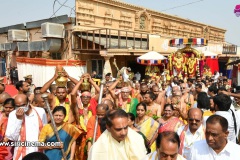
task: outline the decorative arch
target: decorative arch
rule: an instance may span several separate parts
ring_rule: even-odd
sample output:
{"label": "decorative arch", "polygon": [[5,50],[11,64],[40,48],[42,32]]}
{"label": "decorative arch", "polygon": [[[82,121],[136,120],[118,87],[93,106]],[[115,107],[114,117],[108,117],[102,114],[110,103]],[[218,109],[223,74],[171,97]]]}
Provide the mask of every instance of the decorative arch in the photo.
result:
{"label": "decorative arch", "polygon": [[151,26],[151,14],[149,14],[146,10],[145,8],[144,10],[137,12],[136,11],[135,18],[135,27],[136,25],[135,29],[138,30],[142,30],[146,31],[150,30]]}

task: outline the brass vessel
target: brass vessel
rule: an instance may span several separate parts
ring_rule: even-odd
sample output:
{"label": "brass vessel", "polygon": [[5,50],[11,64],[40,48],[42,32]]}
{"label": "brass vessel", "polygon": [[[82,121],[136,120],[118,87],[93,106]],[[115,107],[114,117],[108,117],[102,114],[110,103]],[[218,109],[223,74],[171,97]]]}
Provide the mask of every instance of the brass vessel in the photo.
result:
{"label": "brass vessel", "polygon": [[55,81],[56,85],[59,87],[66,87],[67,85],[68,77],[67,79],[64,75],[65,70],[64,69],[61,65],[57,65],[56,68],[56,69],[58,73],[58,77]]}
{"label": "brass vessel", "polygon": [[81,83],[80,89],[82,92],[85,91],[90,91],[91,84],[89,83],[87,79],[84,79],[82,85]]}
{"label": "brass vessel", "polygon": [[57,86],[60,87],[66,87],[67,85],[67,81],[69,80],[65,77],[61,76],[55,80]]}

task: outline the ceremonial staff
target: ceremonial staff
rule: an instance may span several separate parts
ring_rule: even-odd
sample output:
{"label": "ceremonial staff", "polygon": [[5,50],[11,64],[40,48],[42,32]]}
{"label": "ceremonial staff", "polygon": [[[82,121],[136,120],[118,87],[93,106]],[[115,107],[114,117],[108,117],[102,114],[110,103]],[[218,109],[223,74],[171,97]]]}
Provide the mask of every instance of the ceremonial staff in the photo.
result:
{"label": "ceremonial staff", "polygon": [[[102,79],[100,87],[100,91],[99,95],[98,104],[101,104],[103,92],[104,83],[104,79],[103,81]],[[96,139],[97,130],[98,122],[98,117],[96,114],[96,117],[94,129],[93,141],[92,144],[94,144]]]}
{"label": "ceremonial staff", "polygon": [[[53,130],[56,136],[57,140],[61,143],[61,140],[59,136],[59,133],[58,133],[56,125],[51,111],[50,108],[50,106],[48,100],[48,95],[47,93],[43,93],[45,94],[41,94],[43,95],[41,96],[44,100],[46,107],[51,119],[51,123],[53,127]],[[65,153],[63,148],[61,148],[61,150],[63,157],[64,160],[67,160]]]}

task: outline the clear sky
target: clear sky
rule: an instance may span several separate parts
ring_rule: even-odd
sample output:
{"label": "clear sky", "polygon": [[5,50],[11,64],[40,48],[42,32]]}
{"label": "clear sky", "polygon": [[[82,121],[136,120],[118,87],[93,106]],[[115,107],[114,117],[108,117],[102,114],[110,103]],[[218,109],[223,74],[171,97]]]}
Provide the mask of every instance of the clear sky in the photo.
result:
{"label": "clear sky", "polygon": [[[227,30],[225,37],[226,41],[240,46],[240,17],[236,17],[233,11],[236,5],[240,3],[236,0],[122,0],[120,1],[140,6],[154,10],[177,16],[199,22],[225,29]],[[74,10],[70,9],[72,8],[75,9],[75,0],[61,0],[55,1],[54,10],[53,8],[54,0],[1,0],[0,19],[0,27],[12,25],[49,18],[56,15],[57,16],[66,14],[70,16],[75,16]],[[66,2],[64,6],[59,9],[60,5],[59,3],[63,3]],[[53,15],[53,11],[57,11],[55,15]]]}

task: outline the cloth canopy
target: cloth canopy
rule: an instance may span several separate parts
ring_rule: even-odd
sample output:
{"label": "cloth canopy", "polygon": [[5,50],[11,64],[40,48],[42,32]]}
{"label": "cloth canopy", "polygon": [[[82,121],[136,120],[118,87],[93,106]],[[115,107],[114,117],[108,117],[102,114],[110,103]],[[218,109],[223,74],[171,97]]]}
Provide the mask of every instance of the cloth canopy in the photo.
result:
{"label": "cloth canopy", "polygon": [[137,62],[140,64],[147,65],[159,65],[161,64],[163,60],[167,60],[168,59],[159,53],[154,51],[149,51],[151,52],[148,52],[137,58]]}
{"label": "cloth canopy", "polygon": [[177,39],[173,39],[169,41],[169,46],[171,47],[175,47],[187,45],[196,46],[200,47],[205,46],[208,44],[208,40],[207,40],[203,38],[175,38]]}

